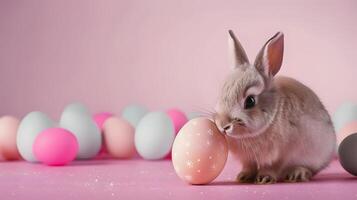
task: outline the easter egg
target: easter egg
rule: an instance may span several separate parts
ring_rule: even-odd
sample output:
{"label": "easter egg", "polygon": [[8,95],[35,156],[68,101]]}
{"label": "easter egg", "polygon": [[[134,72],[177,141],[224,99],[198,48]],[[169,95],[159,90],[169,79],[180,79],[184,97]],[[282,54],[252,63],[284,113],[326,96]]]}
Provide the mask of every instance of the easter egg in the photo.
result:
{"label": "easter egg", "polygon": [[357,160],[355,156],[357,155],[357,133],[355,133],[348,136],[343,140],[339,146],[338,150],[339,158],[341,164],[344,169],[351,174],[357,176]]}
{"label": "easter egg", "polygon": [[56,166],[65,165],[75,159],[78,151],[78,143],[76,137],[69,131],[62,128],[50,128],[46,129],[39,134],[35,140],[33,147],[33,151],[36,158],[40,161],[47,165]]}
{"label": "easter egg", "polygon": [[83,114],[89,116],[87,115],[91,115],[90,111],[89,110],[84,104],[77,102],[69,104],[68,104],[64,109],[61,115],[61,117],[67,117],[66,115],[72,116],[70,115],[74,114]]}
{"label": "easter egg", "polygon": [[167,114],[163,112],[151,112],[144,116],[140,121],[136,128],[135,137],[135,145],[137,152],[138,150],[139,155],[146,159],[152,160],[164,158],[170,151],[175,135],[174,131],[174,127],[171,121]]}
{"label": "easter egg", "polygon": [[19,125],[19,121],[17,118],[10,116],[4,116],[0,118],[0,153],[3,158],[8,160],[12,160],[19,159],[20,155],[17,148],[16,141],[17,130]]}
{"label": "easter egg", "polygon": [[113,114],[108,112],[104,112],[102,113],[98,113],[93,116],[93,120],[94,120],[99,129],[102,134],[102,144],[101,148],[99,152],[99,154],[105,154],[107,152],[106,147],[105,141],[104,139],[104,135],[103,126],[105,121],[112,116],[113,116]]}
{"label": "easter egg", "polygon": [[349,123],[357,120],[357,104],[349,103],[345,103],[340,106],[333,115],[332,118],[333,123],[336,131],[339,132],[343,127],[344,126]]}
{"label": "easter egg", "polygon": [[113,114],[108,112],[104,112],[102,113],[98,113],[93,116],[93,120],[94,120],[101,132],[103,130],[103,126],[105,121],[109,118],[113,116]]}
{"label": "easter egg", "polygon": [[177,109],[173,108],[174,109],[171,109],[166,112],[171,119],[173,123],[175,131],[176,135],[177,134],[184,124],[188,121],[186,115],[181,111]]}
{"label": "easter egg", "polygon": [[191,184],[207,184],[214,180],[222,171],[226,162],[228,155],[228,147],[226,139],[219,131],[214,123],[210,120],[206,118],[195,118],[186,123],[177,135],[174,142],[172,150],[172,160],[174,168],[178,176],[183,180]]}
{"label": "easter egg", "polygon": [[190,120],[196,118],[203,117],[203,114],[198,112],[190,112],[186,114],[188,115],[187,116],[188,120]]}
{"label": "easter egg", "polygon": [[17,145],[18,150],[23,159],[32,162],[38,161],[34,155],[33,152],[33,145],[36,138],[40,132],[48,128],[54,127],[56,124],[45,114],[41,112],[35,111],[26,115],[21,121],[18,128],[17,133],[16,139]]}
{"label": "easter egg", "polygon": [[132,157],[135,153],[134,136],[135,130],[131,124],[124,119],[119,118],[115,117],[111,117],[105,121],[103,128],[104,132],[104,138],[108,153],[112,156],[116,158],[128,158]]}
{"label": "easter egg", "polygon": [[130,105],[126,107],[125,107],[122,112],[122,118],[126,119],[131,125],[135,128],[141,119],[146,115],[148,111],[145,107],[138,105]]}
{"label": "easter egg", "polygon": [[341,142],[348,136],[354,133],[357,133],[357,121],[353,121],[349,123],[348,123],[339,130],[341,131],[338,131],[337,136],[337,143],[339,146]]}
{"label": "easter egg", "polygon": [[97,155],[101,147],[102,143],[102,137],[99,129],[93,119],[91,115],[87,112],[83,112],[84,110],[83,108],[79,109],[75,109],[71,110],[73,108],[67,106],[63,112],[61,116],[60,123],[60,127],[64,128],[68,130],[73,133],[76,137],[79,145],[79,149],[77,155],[77,159],[88,159],[92,158]]}

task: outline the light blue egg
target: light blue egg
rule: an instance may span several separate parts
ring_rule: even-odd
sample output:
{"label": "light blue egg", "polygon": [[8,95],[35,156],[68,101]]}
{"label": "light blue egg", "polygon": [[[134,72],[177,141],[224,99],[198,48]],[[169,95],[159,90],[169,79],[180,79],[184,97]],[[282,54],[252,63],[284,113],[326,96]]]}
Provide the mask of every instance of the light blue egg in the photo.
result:
{"label": "light blue egg", "polygon": [[151,112],[144,116],[140,121],[136,128],[135,137],[135,145],[138,152],[143,158],[151,160],[160,159],[166,156],[170,152],[175,135],[174,128],[173,124],[167,114],[163,112]]}
{"label": "light blue egg", "polygon": [[69,104],[68,104],[64,109],[62,113],[62,117],[68,114],[69,115],[73,114],[74,113],[78,114],[79,113],[86,115],[91,115],[91,113],[87,107],[84,104],[77,102]]}
{"label": "light blue egg", "polygon": [[202,117],[205,116],[201,113],[197,112],[190,112],[186,114],[188,119],[190,120],[196,118]]}
{"label": "light blue egg", "polygon": [[357,120],[357,104],[351,103],[344,103],[338,108],[334,114],[333,113],[332,119],[336,132],[340,131],[346,124],[351,122]]}
{"label": "light blue egg", "polygon": [[139,122],[148,112],[147,108],[144,107],[139,105],[129,105],[124,108],[122,112],[122,118],[126,119],[133,127],[136,127]]}
{"label": "light blue egg", "polygon": [[62,113],[60,121],[60,127],[64,128],[70,131],[75,135],[79,145],[79,149],[77,155],[77,159],[88,159],[92,158],[96,156],[100,150],[102,142],[102,136],[99,129],[95,123],[90,113],[88,108],[82,104],[78,103],[74,103],[67,106]]}
{"label": "light blue egg", "polygon": [[27,114],[21,121],[18,128],[16,141],[19,152],[23,159],[27,161],[34,162],[38,161],[33,152],[33,143],[34,143],[37,136],[44,130],[48,128],[56,127],[56,123],[51,120],[47,115],[43,113],[38,111],[34,111]]}

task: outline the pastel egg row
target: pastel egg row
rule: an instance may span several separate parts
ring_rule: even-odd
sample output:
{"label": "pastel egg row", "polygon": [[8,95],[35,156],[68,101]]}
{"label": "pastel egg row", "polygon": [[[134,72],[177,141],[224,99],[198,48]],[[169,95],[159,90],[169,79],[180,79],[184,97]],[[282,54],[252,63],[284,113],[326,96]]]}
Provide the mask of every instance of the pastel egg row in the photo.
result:
{"label": "pastel egg row", "polygon": [[96,157],[100,151],[102,154],[106,152],[111,156],[117,158],[129,158],[135,155],[136,150],[144,159],[161,159],[170,154],[172,143],[175,135],[186,122],[187,118],[184,113],[176,109],[171,109],[166,112],[149,112],[144,107],[136,106],[128,106],[123,110],[121,118],[117,117],[110,113],[102,113],[92,116],[87,108],[83,104],[75,103],[67,106],[64,110],[58,123],[49,118],[46,114],[37,111],[29,113],[20,121],[13,117],[7,116],[0,118],[0,157],[9,160],[18,159],[21,157],[27,161],[34,162],[40,161],[49,165],[63,165],[74,159],[90,159]]}

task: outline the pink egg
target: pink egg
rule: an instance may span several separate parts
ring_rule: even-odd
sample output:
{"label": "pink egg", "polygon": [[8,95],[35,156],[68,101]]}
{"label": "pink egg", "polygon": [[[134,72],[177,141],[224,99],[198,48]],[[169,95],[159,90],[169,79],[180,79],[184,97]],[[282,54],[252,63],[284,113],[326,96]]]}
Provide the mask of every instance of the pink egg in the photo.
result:
{"label": "pink egg", "polygon": [[127,121],[125,119],[114,117],[110,117],[104,124],[103,129],[105,133],[104,135],[104,139],[107,146],[107,150],[110,155],[116,158],[131,158],[135,153],[134,136],[135,130],[131,124]]}
{"label": "pink egg", "polygon": [[214,180],[222,171],[226,162],[228,154],[228,147],[226,139],[219,131],[214,123],[210,120],[206,118],[195,118],[185,124],[177,135],[174,142],[172,150],[172,160],[174,168],[178,176],[183,180],[191,184],[207,184]]}
{"label": "pink egg", "polygon": [[65,129],[61,128],[50,128],[41,132],[37,137],[33,145],[33,152],[37,159],[45,164],[52,166],[58,166],[65,165],[74,160],[78,151],[78,142],[75,136],[69,131]]}
{"label": "pink egg", "polygon": [[352,134],[357,133],[357,121],[352,121],[354,122],[351,122],[345,125],[337,134],[337,143],[339,146],[341,142],[348,136]]}
{"label": "pink egg", "polygon": [[[184,113],[178,109],[172,108],[166,112],[170,118],[173,123],[175,131],[175,134],[177,134],[182,127],[188,120],[185,114],[186,113]],[[170,151],[165,158],[166,159],[171,159],[171,151]]]}
{"label": "pink egg", "polygon": [[175,133],[177,134],[182,127],[188,120],[185,114],[186,113],[184,113],[178,109],[172,108],[174,109],[171,109],[166,112],[169,116],[174,125]]}
{"label": "pink egg", "polygon": [[[101,112],[103,113],[98,113],[93,116],[93,119],[97,125],[100,130],[102,134],[104,134],[103,130],[103,126],[105,121],[112,116],[113,116],[113,114],[108,112]],[[103,135],[102,136],[102,146],[98,154],[101,157],[105,156],[106,152],[107,154],[106,146]]]}
{"label": "pink egg", "polygon": [[19,124],[19,120],[13,117],[9,116],[5,116],[0,118],[0,151],[1,157],[6,160],[13,160],[20,159],[20,155],[18,151],[16,143],[17,131]]}
{"label": "pink egg", "polygon": [[103,129],[104,122],[109,118],[113,116],[113,114],[108,112],[101,112],[103,113],[98,113],[93,116],[93,120],[94,120],[100,130],[102,131]]}

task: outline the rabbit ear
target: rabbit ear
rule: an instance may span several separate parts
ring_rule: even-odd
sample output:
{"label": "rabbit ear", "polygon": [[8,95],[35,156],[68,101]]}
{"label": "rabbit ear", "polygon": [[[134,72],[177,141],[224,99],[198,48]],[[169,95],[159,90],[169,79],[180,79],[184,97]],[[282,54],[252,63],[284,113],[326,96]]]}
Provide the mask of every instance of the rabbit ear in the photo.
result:
{"label": "rabbit ear", "polygon": [[284,47],[284,36],[282,32],[277,32],[273,37],[268,40],[259,53],[255,61],[254,65],[258,70],[259,71],[264,73],[268,77],[276,75],[280,69],[282,64],[283,59]]}
{"label": "rabbit ear", "polygon": [[244,50],[239,41],[234,34],[232,30],[229,30],[228,44],[229,46],[229,54],[230,64],[232,68],[237,68],[244,65],[249,64],[249,61],[247,56]]}

